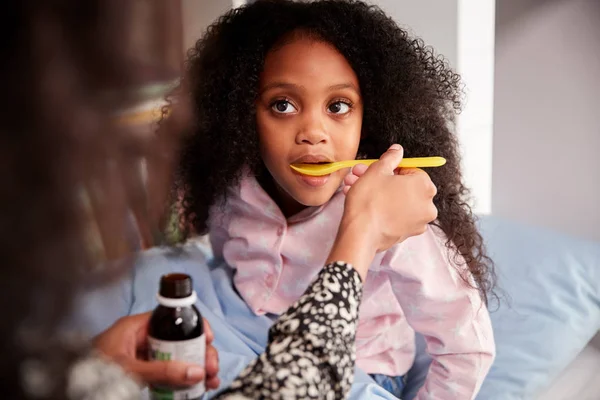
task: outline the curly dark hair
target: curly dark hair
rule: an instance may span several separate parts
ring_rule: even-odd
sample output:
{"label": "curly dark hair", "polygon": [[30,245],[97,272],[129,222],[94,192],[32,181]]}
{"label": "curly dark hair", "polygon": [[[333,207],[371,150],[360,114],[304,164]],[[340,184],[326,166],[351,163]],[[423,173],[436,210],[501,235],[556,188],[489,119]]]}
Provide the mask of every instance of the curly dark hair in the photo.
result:
{"label": "curly dark hair", "polygon": [[[176,186],[183,226],[190,225],[196,233],[206,233],[209,209],[223,199],[227,188],[239,181],[242,168],[248,165],[258,175],[264,172],[258,145],[255,104],[258,95],[259,79],[265,57],[269,51],[295,32],[301,32],[331,44],[344,56],[357,74],[364,103],[363,134],[358,157],[378,158],[392,143],[401,143],[407,157],[438,155],[447,158],[446,166],[428,171],[439,192],[434,202],[440,212],[436,223],[447,235],[447,246],[456,248],[465,260],[485,301],[493,286],[493,263],[486,255],[483,242],[467,200],[469,192],[462,181],[458,140],[452,130],[456,114],[460,111],[462,92],[460,76],[452,71],[445,59],[437,54],[420,39],[412,38],[378,7],[354,0],[328,0],[309,2],[295,2],[287,0],[259,0],[251,4],[229,12],[218,19],[188,53],[184,82],[191,96],[194,113],[194,123],[183,146]],[[177,92],[167,100],[177,100]]]}

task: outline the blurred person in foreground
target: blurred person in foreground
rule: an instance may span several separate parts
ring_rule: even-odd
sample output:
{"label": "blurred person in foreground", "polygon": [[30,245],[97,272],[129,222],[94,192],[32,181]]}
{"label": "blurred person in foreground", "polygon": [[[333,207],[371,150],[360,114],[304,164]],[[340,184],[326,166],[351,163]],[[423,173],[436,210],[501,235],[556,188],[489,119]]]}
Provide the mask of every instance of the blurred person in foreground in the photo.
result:
{"label": "blurred person in foreground", "polygon": [[[3,323],[0,332],[0,391],[5,398],[20,399],[105,398],[103,383],[119,390],[111,398],[122,399],[139,397],[138,383],[190,384],[205,379],[208,387],[218,386],[216,352],[208,350],[205,372],[181,363],[149,362],[136,357],[145,344],[146,315],[124,318],[89,344],[59,329],[77,294],[117,279],[130,267],[133,253],[128,222],[132,213],[149,231],[159,230],[168,195],[172,165],[177,148],[177,132],[185,132],[186,102],[175,106],[169,118],[171,136],[144,138],[134,135],[130,127],[115,122],[115,114],[144,100],[143,88],[154,82],[167,83],[179,73],[132,47],[132,19],[140,2],[53,0],[42,2],[24,0],[7,3],[0,18],[5,31],[1,66],[3,95],[0,143],[0,184],[2,188],[0,224],[1,252],[6,256],[0,274],[3,285],[1,301]],[[360,301],[360,281],[364,278],[371,254],[419,232],[437,215],[431,201],[436,191],[426,174],[415,170],[403,176],[393,176],[393,165],[401,159],[401,151],[392,149],[376,168],[357,167],[346,180],[348,196],[345,215],[330,258],[329,276],[335,271],[356,284],[355,300]],[[253,398],[262,388],[240,386],[252,374],[270,375],[260,367],[270,362],[268,351],[248,368],[224,397]],[[325,379],[326,391],[316,393],[318,397],[334,394],[335,398],[345,398],[352,376],[341,383]],[[341,366],[346,377],[353,368],[353,333],[340,339],[347,346],[348,362]],[[288,334],[282,324],[299,310],[294,305],[273,328],[280,334],[272,340],[280,340]],[[317,291],[325,290],[322,276],[298,303],[314,301]],[[405,198],[407,204],[403,213],[386,204],[386,195]],[[135,166],[144,158],[148,170],[146,185],[140,185]],[[163,40],[171,27],[155,27],[158,48],[173,45]],[[356,313],[358,305],[351,299],[346,299]],[[314,362],[325,362],[320,354]],[[375,199],[370,193],[382,193]]]}

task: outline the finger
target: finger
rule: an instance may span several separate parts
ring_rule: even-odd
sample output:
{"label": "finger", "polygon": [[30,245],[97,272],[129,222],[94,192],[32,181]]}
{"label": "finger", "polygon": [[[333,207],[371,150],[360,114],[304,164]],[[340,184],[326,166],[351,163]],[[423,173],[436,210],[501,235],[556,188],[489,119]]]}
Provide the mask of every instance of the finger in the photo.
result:
{"label": "finger", "polygon": [[397,144],[393,144],[380,158],[379,161],[374,163],[369,169],[373,171],[372,173],[377,172],[386,175],[392,175],[402,160],[403,156],[403,150],[401,146]]}
{"label": "finger", "polygon": [[423,174],[427,174],[425,171],[419,168],[400,168],[398,174],[401,175],[413,175],[423,173]]}
{"label": "finger", "polygon": [[146,327],[150,319],[152,312],[147,312],[145,313],[132,315],[123,317],[118,320],[115,325],[126,325],[137,329],[140,327]]}
{"label": "finger", "polygon": [[132,333],[135,332],[136,347],[144,346],[147,341],[147,334],[148,326],[152,313],[153,312],[147,312],[145,313],[139,314],[123,317],[118,323],[128,327],[127,330]]}
{"label": "finger", "polygon": [[218,389],[220,385],[220,380],[219,378],[215,376],[216,377],[208,378],[205,383],[206,388],[211,389]]}
{"label": "finger", "polygon": [[421,180],[424,186],[426,195],[432,198],[436,196],[437,192],[437,188],[431,179],[428,173],[418,168],[402,168],[400,174],[401,175],[412,175],[417,179]]}
{"label": "finger", "polygon": [[206,337],[206,341],[209,345],[214,339],[214,334],[211,327],[209,321],[204,318],[203,317],[204,329]]}
{"label": "finger", "polygon": [[185,386],[195,384],[204,380],[205,376],[205,370],[201,366],[174,361],[153,361],[129,360],[122,365],[126,370],[135,374],[140,377],[143,381],[149,384],[156,384],[178,386]]}
{"label": "finger", "polygon": [[367,165],[363,164],[358,164],[352,168],[351,173],[359,177],[363,175],[367,171],[369,167]]}
{"label": "finger", "polygon": [[206,373],[208,377],[217,375],[219,370],[219,364],[218,353],[216,349],[212,345],[208,345],[206,349],[206,353],[205,357],[206,357],[205,365]]}
{"label": "finger", "polygon": [[344,185],[346,186],[343,187],[343,191],[344,195],[347,195],[349,191],[351,188],[351,186]]}
{"label": "finger", "polygon": [[344,179],[344,184],[347,186],[352,186],[357,180],[358,182],[359,177],[353,174],[348,174]]}

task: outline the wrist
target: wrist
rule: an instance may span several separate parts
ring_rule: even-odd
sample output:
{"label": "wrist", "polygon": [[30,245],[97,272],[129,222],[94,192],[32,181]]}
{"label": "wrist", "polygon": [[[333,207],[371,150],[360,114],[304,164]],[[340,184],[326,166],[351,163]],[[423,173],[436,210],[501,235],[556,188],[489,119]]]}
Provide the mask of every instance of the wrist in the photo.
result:
{"label": "wrist", "polygon": [[338,261],[343,261],[350,264],[355,268],[364,282],[371,263],[378,249],[375,230],[373,228],[372,224],[362,218],[353,218],[344,216],[340,224],[335,241],[326,263]]}
{"label": "wrist", "polygon": [[376,219],[370,218],[363,211],[356,214],[344,213],[338,229],[338,235],[343,234],[351,237],[356,240],[360,240],[361,246],[374,254],[380,249],[380,238],[381,230]]}

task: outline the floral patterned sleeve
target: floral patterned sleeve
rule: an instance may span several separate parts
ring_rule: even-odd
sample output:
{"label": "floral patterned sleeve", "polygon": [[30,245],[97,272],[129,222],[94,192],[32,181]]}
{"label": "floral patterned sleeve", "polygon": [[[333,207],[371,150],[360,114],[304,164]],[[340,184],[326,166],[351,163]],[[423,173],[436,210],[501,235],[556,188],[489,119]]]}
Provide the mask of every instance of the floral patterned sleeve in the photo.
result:
{"label": "floral patterned sleeve", "polygon": [[244,370],[228,389],[218,396],[218,400],[249,399],[346,399],[353,381],[355,361],[355,337],[358,320],[358,312],[362,294],[362,283],[358,273],[349,263],[337,262],[325,266],[308,290],[270,329],[268,345],[265,351]]}

